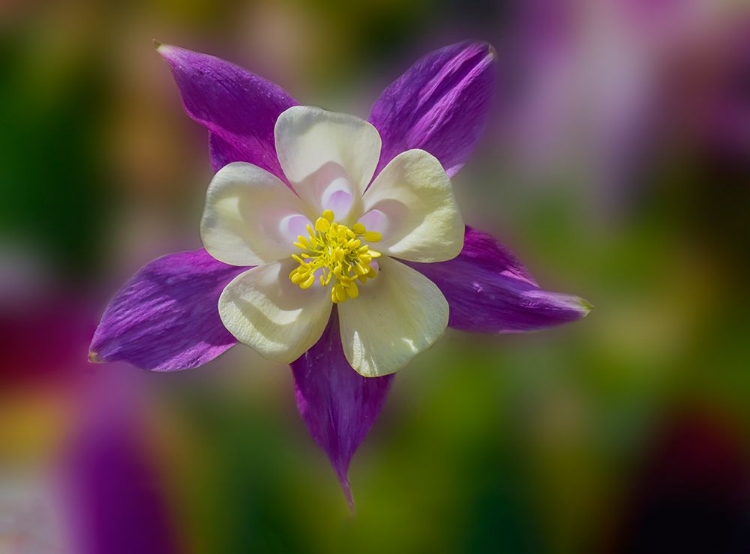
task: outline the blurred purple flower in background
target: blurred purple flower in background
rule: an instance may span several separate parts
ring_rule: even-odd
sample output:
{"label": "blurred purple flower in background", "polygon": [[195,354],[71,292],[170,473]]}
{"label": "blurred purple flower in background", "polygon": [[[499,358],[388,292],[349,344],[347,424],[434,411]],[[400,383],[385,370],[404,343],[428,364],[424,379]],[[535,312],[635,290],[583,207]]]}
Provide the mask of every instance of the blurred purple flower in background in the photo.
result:
{"label": "blurred purple flower in background", "polygon": [[[590,213],[604,212],[605,216],[628,209],[649,180],[642,178],[665,152],[658,146],[668,139],[683,139],[666,134],[676,130],[699,140],[707,140],[724,151],[748,153],[750,132],[746,101],[738,100],[742,73],[747,71],[747,18],[737,10],[738,20],[733,22],[726,2],[694,0],[616,0],[598,3],[587,0],[533,0],[519,3],[516,28],[504,39],[503,80],[506,89],[500,111],[499,135],[509,156],[508,164],[529,181],[556,186],[562,180],[580,188],[580,201],[587,203]],[[674,69],[683,67],[682,75]]]}
{"label": "blurred purple flower in background", "polygon": [[668,103],[666,115],[674,124],[674,139],[681,140],[692,151],[705,150],[709,156],[727,162],[747,160],[750,153],[750,107],[748,83],[750,72],[750,16],[741,15],[735,19],[706,30],[700,41],[693,41],[686,44],[675,54],[673,66],[668,74],[667,93],[673,101]]}
{"label": "blurred purple flower in background", "polygon": [[113,554],[117,553],[172,554],[182,551],[175,524],[167,504],[167,496],[143,420],[145,400],[142,377],[120,364],[94,374],[82,358],[95,326],[94,310],[81,292],[71,289],[43,290],[19,270],[19,259],[5,273],[15,276],[0,283],[0,332],[3,336],[0,377],[3,386],[0,401],[0,428],[3,432],[3,456],[23,444],[39,442],[50,458],[28,468],[18,468],[2,456],[3,473],[0,477],[0,551],[46,554]]}
{"label": "blurred purple flower in background", "polygon": [[[165,256],[145,266],[116,294],[104,313],[91,345],[91,360],[105,362],[124,361],[146,369],[168,371],[199,367],[221,354],[238,341],[223,325],[218,306],[228,284],[251,267],[224,264],[203,249]],[[386,89],[373,106],[369,120],[383,141],[373,179],[396,157],[410,150],[423,150],[435,157],[450,177],[462,167],[485,126],[494,83],[495,54],[487,44],[468,42],[442,48],[425,56]],[[407,265],[434,283],[450,309],[447,325],[456,329],[486,333],[522,332],[541,329],[582,318],[591,307],[578,297],[543,291],[516,258],[489,235],[467,226],[461,253],[445,262],[411,258]],[[218,58],[169,46],[158,48],[171,68],[189,115],[209,130],[211,162],[215,172],[236,161],[250,164],[279,180],[297,185],[280,159],[278,117],[298,103],[278,86]],[[326,451],[351,504],[347,472],[352,457],[380,412],[393,376],[363,377],[351,365],[360,368],[350,355],[341,303],[335,305],[327,325],[315,332],[316,343],[291,364],[298,407],[315,441]],[[432,345],[412,345],[414,354]],[[397,348],[381,341],[381,348]]]}
{"label": "blurred purple flower in background", "polygon": [[175,554],[185,550],[180,543],[178,529],[161,476],[155,463],[156,455],[149,443],[146,426],[141,415],[144,411],[140,376],[113,366],[107,373],[89,382],[82,392],[77,424],[61,460],[59,472],[67,501],[65,516],[69,528],[70,540],[76,554]]}

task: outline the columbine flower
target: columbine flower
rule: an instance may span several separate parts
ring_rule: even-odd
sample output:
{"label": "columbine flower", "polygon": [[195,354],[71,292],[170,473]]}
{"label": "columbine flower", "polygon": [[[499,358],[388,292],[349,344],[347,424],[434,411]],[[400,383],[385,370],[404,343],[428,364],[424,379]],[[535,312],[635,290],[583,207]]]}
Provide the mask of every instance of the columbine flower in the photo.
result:
{"label": "columbine flower", "polygon": [[230,265],[250,267],[225,286],[217,307],[223,324],[237,339],[272,360],[290,364],[311,348],[320,338],[329,322],[332,306],[337,304],[343,350],[350,365],[363,376],[372,377],[394,373],[435,342],[447,327],[449,307],[438,287],[422,274],[395,259],[417,262],[445,261],[457,257],[463,244],[464,227],[452,192],[450,180],[437,159],[423,150],[411,149],[398,155],[372,180],[380,156],[381,138],[374,126],[355,117],[297,105],[283,112],[275,123],[275,144],[282,175],[292,186],[288,188],[279,178],[254,165],[237,161],[220,169],[209,187],[200,233],[207,252],[216,259]]}
{"label": "columbine flower", "polygon": [[292,364],[298,407],[316,442],[325,449],[350,500],[347,472],[351,458],[381,410],[394,373],[435,342],[447,326],[468,331],[497,333],[535,330],[578,319],[589,311],[580,298],[542,291],[516,259],[490,236],[462,224],[449,179],[461,168],[485,124],[494,76],[494,53],[487,44],[461,43],[428,54],[385,90],[372,109],[368,123],[355,117],[299,105],[279,87],[217,58],[169,46],[158,47],[171,68],[189,115],[208,129],[212,165],[217,172],[209,188],[200,231],[205,249],[165,256],[143,267],[111,301],[93,339],[90,358],[96,361],[125,361],[157,372],[199,367],[241,341],[271,359]]}

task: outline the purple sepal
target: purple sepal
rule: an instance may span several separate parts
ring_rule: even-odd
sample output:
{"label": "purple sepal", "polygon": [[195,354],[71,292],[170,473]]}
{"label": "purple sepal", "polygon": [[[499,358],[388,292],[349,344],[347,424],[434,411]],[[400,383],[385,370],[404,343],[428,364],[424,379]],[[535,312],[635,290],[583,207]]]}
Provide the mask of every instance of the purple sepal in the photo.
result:
{"label": "purple sepal", "polygon": [[381,410],[391,385],[393,375],[373,378],[362,377],[349,364],[342,350],[337,310],[333,310],[328,326],[319,341],[307,352],[291,364],[295,383],[295,394],[298,408],[314,440],[327,454],[333,466],[351,508],[353,509],[353,500],[348,475],[350,462],[356,450],[367,434]]}
{"label": "purple sepal", "polygon": [[164,256],[147,264],[119,290],[107,307],[92,340],[90,359],[96,362],[124,361],[145,369],[168,371],[198,367],[210,361],[235,344],[236,340],[223,326],[218,313],[218,299],[226,284],[237,275],[249,268],[227,265],[215,260],[204,249],[184,252]]}
{"label": "purple sepal", "polygon": [[213,169],[217,170],[232,161],[243,161],[254,164],[285,180],[275,151],[274,128],[279,114],[298,103],[279,86],[235,65],[215,57],[172,46],[161,45],[158,49],[169,65],[180,91],[185,108],[189,116],[211,131],[211,158]]}
{"label": "purple sepal", "polygon": [[252,155],[245,155],[253,153],[247,153],[239,150],[230,143],[220,137],[220,136],[209,131],[209,153],[211,165],[214,172],[216,172],[226,165],[233,162],[243,162],[252,163]]}
{"label": "purple sepal", "polygon": [[377,173],[399,153],[416,148],[425,150],[437,158],[451,177],[462,167],[475,145],[487,121],[495,76],[495,53],[489,44],[474,42],[463,42],[437,50],[423,57],[386,89],[372,107],[370,121],[380,132],[383,143]]}
{"label": "purple sepal", "polygon": [[446,262],[424,264],[418,263],[408,263],[435,283],[443,293],[450,306],[449,326],[463,331],[486,333],[503,333],[539,330],[579,319],[586,315],[592,307],[584,300],[575,296],[545,291],[538,287],[526,270],[514,256],[491,236],[471,228],[466,227],[464,247],[458,257]]}

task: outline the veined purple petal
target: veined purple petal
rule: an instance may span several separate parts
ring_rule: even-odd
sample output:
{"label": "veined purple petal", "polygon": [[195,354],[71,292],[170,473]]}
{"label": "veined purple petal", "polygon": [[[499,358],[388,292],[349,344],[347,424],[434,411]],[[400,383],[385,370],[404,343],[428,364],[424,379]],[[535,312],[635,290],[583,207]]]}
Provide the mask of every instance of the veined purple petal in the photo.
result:
{"label": "veined purple petal", "polygon": [[243,152],[237,149],[232,143],[228,142],[213,132],[209,132],[209,155],[213,172],[218,172],[221,168],[230,163],[240,161],[252,163],[253,155],[247,155]]}
{"label": "veined purple petal", "polygon": [[349,504],[354,507],[348,476],[350,462],[356,450],[367,434],[381,410],[392,381],[392,375],[373,378],[362,377],[349,365],[342,348],[339,328],[338,313],[334,309],[328,326],[319,341],[307,352],[291,364],[295,383],[295,393],[298,408],[314,440],[327,454],[341,483]]}
{"label": "veined purple petal", "polygon": [[216,173],[224,166],[236,161],[242,161],[252,163],[248,160],[249,156],[245,156],[240,152],[230,143],[223,139],[218,135],[209,131],[209,154],[212,168]]}
{"label": "veined purple petal", "polygon": [[215,260],[204,249],[164,256],[144,266],[115,296],[105,310],[90,347],[92,360],[100,362],[124,361],[142,368],[160,371],[167,371],[198,367],[213,359],[235,344],[236,340],[224,327],[218,314],[218,299],[226,284],[248,268],[227,265]]}
{"label": "veined purple petal", "polygon": [[298,103],[279,86],[235,65],[215,57],[172,46],[162,45],[158,49],[169,65],[180,91],[186,111],[196,121],[208,128],[211,133],[211,155],[212,165],[215,171],[232,161],[242,161],[254,164],[285,180],[276,155],[274,137],[274,126],[279,114]]}
{"label": "veined purple petal", "polygon": [[464,42],[437,50],[423,57],[386,89],[372,107],[370,121],[380,132],[383,143],[377,174],[390,160],[403,151],[416,148],[425,150],[436,157],[451,177],[462,167],[476,143],[486,123],[492,94],[495,75],[495,51],[486,43]]}
{"label": "veined purple petal", "polygon": [[439,287],[450,305],[449,327],[472,332],[493,333],[522,332],[542,329],[583,318],[592,308],[586,301],[578,297],[564,294],[548,292],[538,287],[518,260],[491,236],[467,226],[464,247],[459,256],[447,262],[425,264],[407,263],[425,275]]}

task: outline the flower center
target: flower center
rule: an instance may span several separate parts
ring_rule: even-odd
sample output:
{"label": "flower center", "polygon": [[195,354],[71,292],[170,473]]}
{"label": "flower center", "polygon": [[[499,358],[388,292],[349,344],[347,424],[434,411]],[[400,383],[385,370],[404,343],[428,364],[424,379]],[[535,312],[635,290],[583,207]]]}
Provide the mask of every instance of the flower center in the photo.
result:
{"label": "flower center", "polygon": [[331,289],[331,298],[334,303],[341,303],[351,298],[355,298],[359,295],[357,280],[363,283],[377,276],[377,272],[371,265],[373,259],[381,256],[380,252],[370,249],[369,244],[363,244],[361,239],[370,242],[377,242],[381,240],[380,232],[368,231],[362,223],[354,224],[351,229],[344,225],[334,222],[334,213],[330,210],[325,210],[315,223],[315,230],[311,225],[307,225],[308,237],[300,235],[294,245],[303,251],[299,254],[293,254],[292,258],[299,263],[299,267],[295,268],[289,275],[290,280],[304,289],[310,288],[315,281],[316,273],[320,270],[319,281],[322,286],[327,286],[334,277],[336,282]]}

